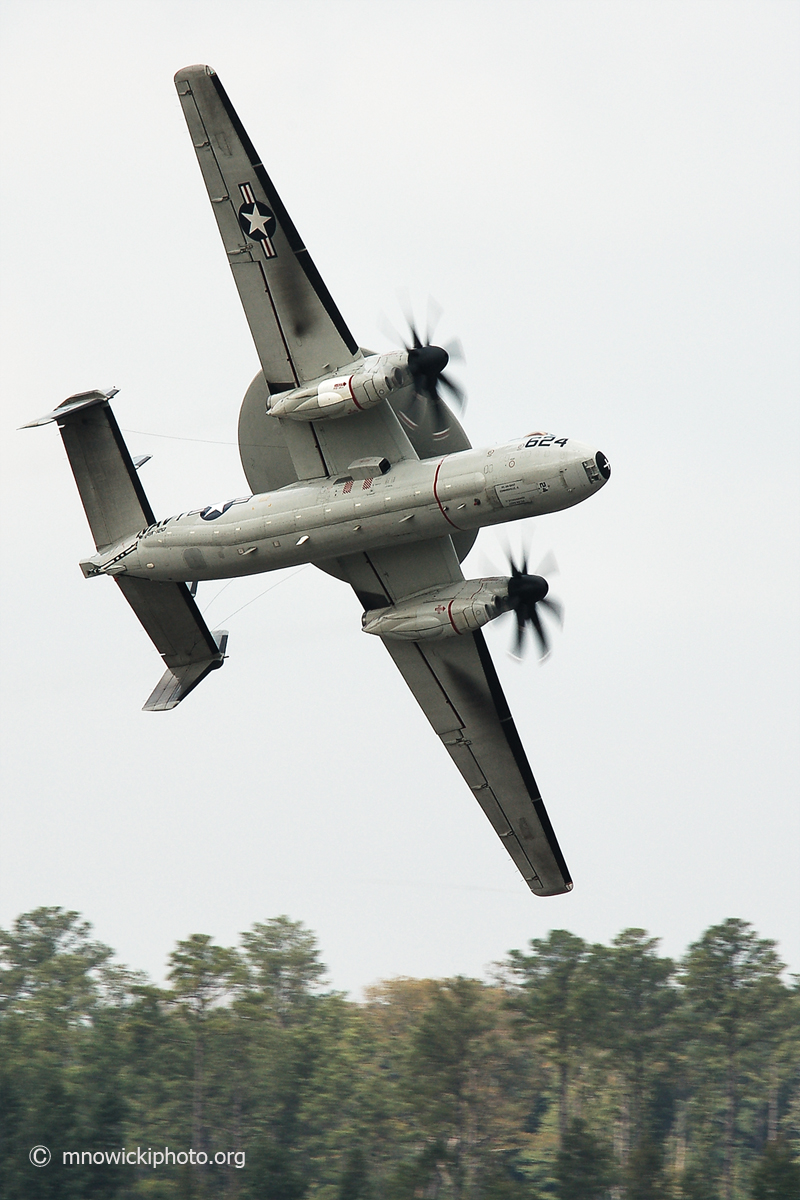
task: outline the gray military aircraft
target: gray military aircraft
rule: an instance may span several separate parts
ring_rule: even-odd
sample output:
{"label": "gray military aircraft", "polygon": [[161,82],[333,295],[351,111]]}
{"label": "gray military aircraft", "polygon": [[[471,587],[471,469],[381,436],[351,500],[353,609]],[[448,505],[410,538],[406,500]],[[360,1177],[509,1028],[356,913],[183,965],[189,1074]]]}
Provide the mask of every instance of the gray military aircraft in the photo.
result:
{"label": "gray military aircraft", "polygon": [[530,626],[543,651],[548,646],[541,610],[560,616],[545,579],[512,562],[510,576],[465,580],[460,567],[480,528],[569,508],[598,491],[611,475],[606,457],[593,447],[563,436],[534,432],[489,449],[474,449],[440,391],[443,387],[458,401],[460,390],[446,374],[449,353],[412,329],[410,346],[381,355],[359,347],[322,280],[214,70],[201,64],[178,71],[175,82],[205,184],[262,367],[245,395],[239,419],[239,447],[250,494],[156,520],[109,403],[116,390],[76,394],[30,426],[57,422],[94,538],[96,553],[80,564],[87,579],[111,575],[164,659],[167,670],[143,708],[154,712],[173,708],[226,658],[227,632],[209,630],[187,585],[312,563],[351,585],[363,607],[363,631],[380,637],[534,895],[556,895],[573,886],[480,628],[506,611],[515,614],[519,650]]}

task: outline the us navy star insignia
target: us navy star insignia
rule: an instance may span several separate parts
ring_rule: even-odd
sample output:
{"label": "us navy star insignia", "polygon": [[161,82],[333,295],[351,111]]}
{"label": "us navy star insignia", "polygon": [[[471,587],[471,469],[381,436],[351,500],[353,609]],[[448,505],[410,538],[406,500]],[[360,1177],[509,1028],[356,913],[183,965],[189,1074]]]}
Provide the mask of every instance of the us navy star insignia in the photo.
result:
{"label": "us navy star insignia", "polygon": [[276,220],[272,211],[266,206],[257,201],[240,206],[239,213],[240,225],[247,236],[259,241],[270,239],[276,230]]}
{"label": "us navy star insignia", "polygon": [[203,520],[213,520],[224,514],[235,501],[229,500],[224,502],[220,502],[208,506],[201,511],[200,515]]}
{"label": "us navy star insignia", "polygon": [[271,238],[277,227],[277,221],[271,209],[256,199],[250,182],[239,183],[239,189],[243,202],[238,211],[238,220],[245,235],[259,244],[265,258],[269,260],[278,256]]}

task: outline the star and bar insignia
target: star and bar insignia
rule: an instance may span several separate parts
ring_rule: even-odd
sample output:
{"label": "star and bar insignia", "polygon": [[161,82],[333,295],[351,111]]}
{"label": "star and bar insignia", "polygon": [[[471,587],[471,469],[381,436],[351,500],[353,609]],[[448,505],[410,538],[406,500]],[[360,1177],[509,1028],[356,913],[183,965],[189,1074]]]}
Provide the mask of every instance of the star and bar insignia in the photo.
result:
{"label": "star and bar insignia", "polygon": [[261,243],[266,258],[273,258],[277,255],[272,239],[277,227],[277,222],[274,214],[270,208],[255,199],[250,183],[239,184],[239,189],[245,203],[241,205],[238,211],[238,219],[243,232],[248,238]]}

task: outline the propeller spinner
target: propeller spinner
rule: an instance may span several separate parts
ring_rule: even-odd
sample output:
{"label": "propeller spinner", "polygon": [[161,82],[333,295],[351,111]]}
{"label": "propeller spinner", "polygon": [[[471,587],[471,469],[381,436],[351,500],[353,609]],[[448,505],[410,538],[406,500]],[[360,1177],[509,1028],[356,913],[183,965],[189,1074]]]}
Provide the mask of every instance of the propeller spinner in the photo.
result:
{"label": "propeller spinner", "polygon": [[462,388],[444,373],[450,361],[464,359],[460,342],[456,338],[444,347],[432,344],[434,329],[441,311],[437,308],[436,315],[432,321],[429,307],[428,327],[423,340],[411,314],[406,313],[410,341],[402,339],[408,354],[408,368],[412,378],[413,395],[405,410],[400,414],[405,421],[415,429],[424,424],[430,425],[434,438],[443,438],[449,433],[451,412],[441,393],[441,389],[446,389],[452,401],[461,409],[465,403],[465,394]]}

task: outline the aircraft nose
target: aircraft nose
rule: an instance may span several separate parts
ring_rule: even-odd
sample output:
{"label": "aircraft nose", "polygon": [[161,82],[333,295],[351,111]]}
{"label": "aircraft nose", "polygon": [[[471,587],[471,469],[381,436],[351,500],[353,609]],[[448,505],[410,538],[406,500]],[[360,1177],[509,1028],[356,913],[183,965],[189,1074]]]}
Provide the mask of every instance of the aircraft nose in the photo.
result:
{"label": "aircraft nose", "polygon": [[595,463],[603,479],[607,481],[610,478],[611,470],[610,464],[607,458],[603,453],[598,451],[595,457]]}

